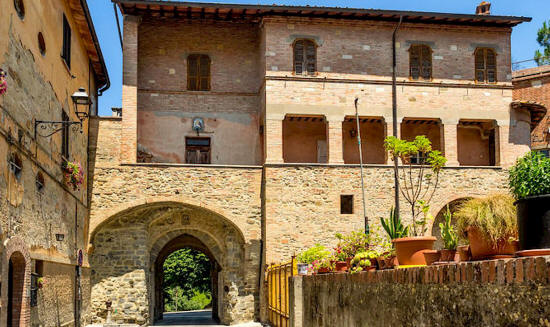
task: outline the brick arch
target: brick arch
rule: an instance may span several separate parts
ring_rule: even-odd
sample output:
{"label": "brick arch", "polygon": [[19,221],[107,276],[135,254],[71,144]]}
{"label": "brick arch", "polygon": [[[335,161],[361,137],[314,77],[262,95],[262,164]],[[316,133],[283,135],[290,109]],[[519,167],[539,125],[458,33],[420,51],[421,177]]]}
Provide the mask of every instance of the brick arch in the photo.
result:
{"label": "brick arch", "polygon": [[12,237],[4,242],[4,248],[2,254],[2,285],[4,285],[1,290],[2,309],[0,315],[0,326],[7,326],[8,317],[9,293],[8,286],[10,282],[9,279],[9,274],[10,258],[14,269],[13,274],[13,286],[14,290],[19,296],[19,303],[14,303],[16,313],[12,318],[13,326],[27,326],[30,322],[30,299],[28,295],[29,291],[31,271],[31,260],[29,251],[27,246],[21,238],[17,237]]}
{"label": "brick arch", "polygon": [[89,237],[90,243],[93,243],[93,239],[97,232],[103,226],[115,219],[130,214],[136,210],[142,209],[148,206],[173,204],[175,206],[187,206],[202,209],[223,218],[228,223],[234,226],[238,230],[242,237],[242,238],[246,240],[245,236],[242,232],[242,226],[239,226],[234,222],[238,220],[223,209],[214,205],[192,198],[184,196],[158,196],[156,197],[146,197],[133,201],[129,201],[117,206],[113,207],[102,212],[99,218],[92,218],[90,222],[90,228]]}

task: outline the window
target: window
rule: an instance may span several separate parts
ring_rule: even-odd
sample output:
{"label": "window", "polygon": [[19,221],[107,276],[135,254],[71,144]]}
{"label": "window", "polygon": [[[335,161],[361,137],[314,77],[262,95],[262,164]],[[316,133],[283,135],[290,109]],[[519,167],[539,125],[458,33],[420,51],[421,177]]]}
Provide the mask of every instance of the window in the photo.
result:
{"label": "window", "polygon": [[71,29],[67,19],[65,15],[63,15],[63,46],[61,56],[67,65],[70,70],[71,64]]}
{"label": "window", "polygon": [[[64,159],[69,160],[69,154],[70,156],[69,149],[69,125],[65,124],[62,129],[62,141],[61,154]],[[65,111],[62,111],[62,121],[69,121],[69,118]]]}
{"label": "window", "polygon": [[194,54],[188,56],[187,61],[187,89],[191,91],[209,91],[211,88],[211,83],[210,68],[211,62],[209,56],[200,54]]}
{"label": "window", "polygon": [[419,45],[411,45],[409,50],[410,62],[410,75],[411,79],[416,80],[421,78],[425,80],[432,80],[432,51],[429,46],[425,45],[417,44]]}
{"label": "window", "polygon": [[411,164],[416,164],[421,165],[425,164],[428,158],[427,157],[426,153],[422,152],[418,152],[418,153],[414,155],[409,158]]}
{"label": "window", "polygon": [[496,62],[496,54],[493,49],[485,48],[478,48],[475,52],[475,81],[481,83],[497,83]]}
{"label": "window", "polygon": [[316,44],[311,40],[297,40],[294,44],[294,71],[296,75],[306,75],[310,74],[312,75],[316,73]]}
{"label": "window", "polygon": [[210,164],[211,152],[211,143],[209,138],[188,137],[186,140],[186,163],[191,164]]}
{"label": "window", "polygon": [[341,195],[340,197],[341,207],[340,205],[340,210],[341,214],[353,214],[353,200],[354,196],[352,195]]}

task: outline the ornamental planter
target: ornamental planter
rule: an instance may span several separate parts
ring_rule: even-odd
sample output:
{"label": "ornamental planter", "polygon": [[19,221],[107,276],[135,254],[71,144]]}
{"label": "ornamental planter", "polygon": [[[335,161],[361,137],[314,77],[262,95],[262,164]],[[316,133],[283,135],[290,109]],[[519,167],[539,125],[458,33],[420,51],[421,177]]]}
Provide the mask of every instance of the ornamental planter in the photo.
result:
{"label": "ornamental planter", "polygon": [[520,246],[520,250],[524,251],[524,250],[547,249],[550,255],[550,194],[547,195],[531,196],[515,202],[517,210],[518,230]]}
{"label": "ornamental planter", "polygon": [[420,237],[408,237],[395,239],[392,241],[395,246],[397,259],[400,265],[426,265],[426,260],[423,253],[427,250],[432,250],[434,244],[436,240],[436,237],[430,236],[424,236]]}
{"label": "ornamental planter", "polygon": [[441,253],[440,259],[439,260],[443,262],[451,262],[455,261],[455,258],[457,251],[455,250],[442,249],[440,253]]}
{"label": "ornamental planter", "polygon": [[515,252],[517,251],[518,245],[518,241],[501,240],[495,246],[485,239],[480,231],[476,228],[469,227],[467,231],[467,234],[470,246],[471,256],[473,260],[496,259],[505,258],[509,258],[514,257]]}

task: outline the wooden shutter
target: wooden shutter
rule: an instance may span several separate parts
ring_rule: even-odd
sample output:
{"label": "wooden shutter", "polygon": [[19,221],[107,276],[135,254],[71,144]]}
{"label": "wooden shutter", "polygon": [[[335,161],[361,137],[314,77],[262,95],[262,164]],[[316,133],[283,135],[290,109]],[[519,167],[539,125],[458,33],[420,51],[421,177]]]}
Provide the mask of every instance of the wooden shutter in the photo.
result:
{"label": "wooden shutter", "polygon": [[496,68],[497,70],[496,59],[496,54],[493,49],[484,48],[476,49],[475,56],[475,78],[476,82],[483,83],[497,83],[497,75]]}
{"label": "wooden shutter", "polygon": [[425,45],[411,45],[409,50],[410,62],[410,76],[412,80],[417,80],[421,78],[427,80],[431,80],[432,76],[432,51],[430,47]]}
{"label": "wooden shutter", "polygon": [[187,61],[188,59],[187,84],[187,89],[193,91],[210,91],[210,81],[211,77],[210,72],[210,60],[209,56],[205,55],[189,55]]}
{"label": "wooden shutter", "polygon": [[314,42],[310,40],[297,40],[294,45],[294,71],[296,75],[312,74],[312,75],[316,73],[316,46]]}

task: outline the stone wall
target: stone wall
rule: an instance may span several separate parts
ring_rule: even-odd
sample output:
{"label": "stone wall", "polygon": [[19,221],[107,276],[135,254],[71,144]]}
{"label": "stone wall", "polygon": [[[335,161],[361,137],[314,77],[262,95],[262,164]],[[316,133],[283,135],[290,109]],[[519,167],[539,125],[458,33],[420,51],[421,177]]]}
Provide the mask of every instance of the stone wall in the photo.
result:
{"label": "stone wall", "polygon": [[[358,166],[267,165],[265,169],[265,183],[266,237],[267,263],[288,260],[290,256],[318,243],[328,246],[335,246],[334,234],[364,229],[360,171]],[[459,198],[482,196],[495,192],[508,192],[507,183],[507,171],[496,168],[445,168],[440,175],[440,185],[432,200],[430,211],[434,217],[450,202]],[[367,207],[367,216],[373,229],[380,226],[379,218],[388,216],[394,201],[393,197],[394,191],[393,169],[388,166],[371,165],[364,168],[365,191]],[[340,195],[354,195],[354,214],[340,214]],[[401,213],[407,223],[410,218],[410,207],[401,196]]]}
{"label": "stone wall", "polygon": [[550,257],[527,258],[463,263],[450,265],[368,272],[353,274],[334,274],[311,276],[299,276],[291,278],[291,307],[292,327],[309,327],[340,326],[344,327],[413,326],[548,326],[550,314]]}

